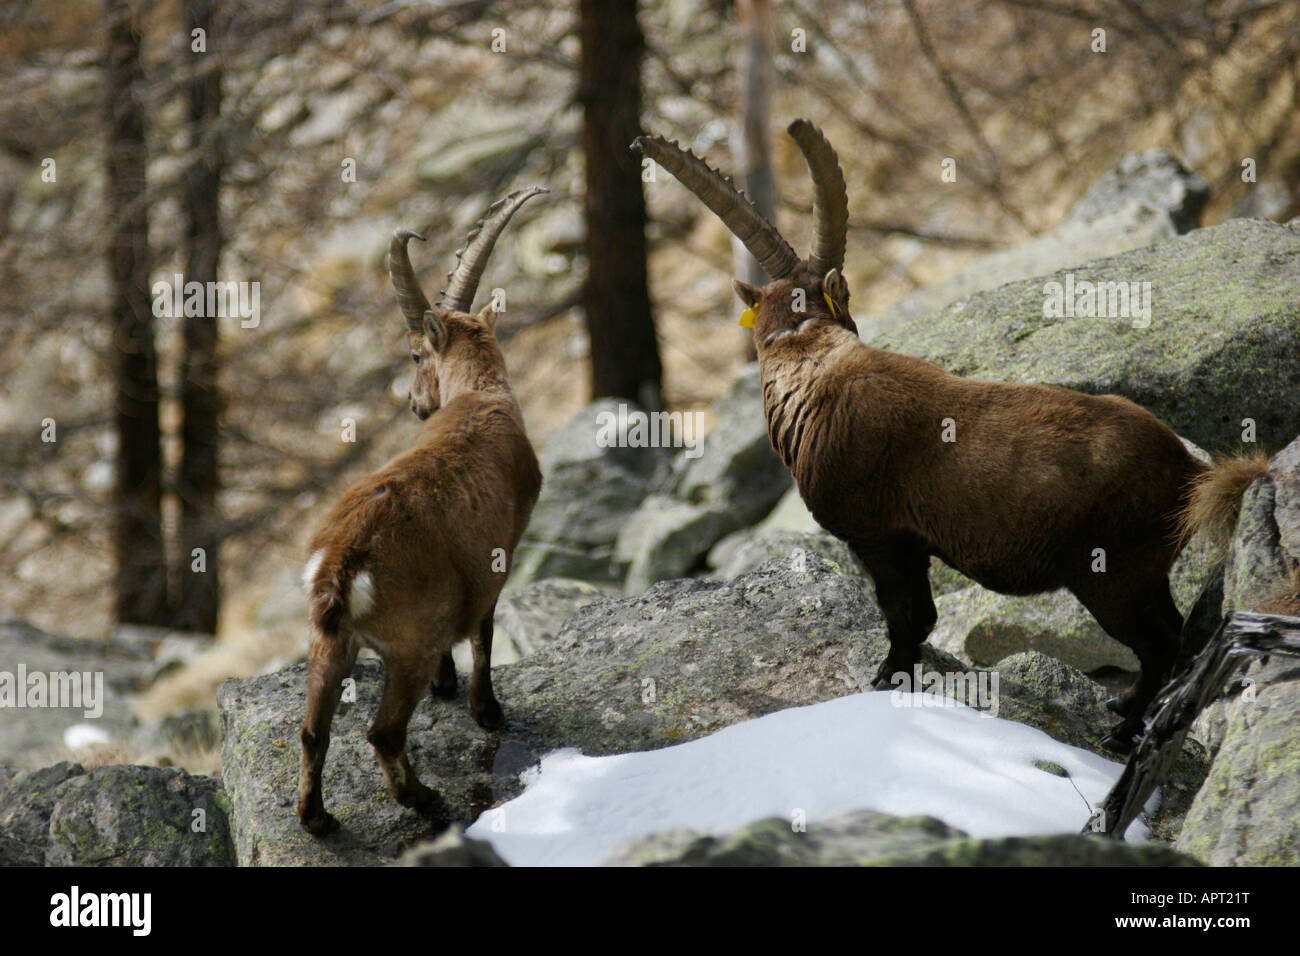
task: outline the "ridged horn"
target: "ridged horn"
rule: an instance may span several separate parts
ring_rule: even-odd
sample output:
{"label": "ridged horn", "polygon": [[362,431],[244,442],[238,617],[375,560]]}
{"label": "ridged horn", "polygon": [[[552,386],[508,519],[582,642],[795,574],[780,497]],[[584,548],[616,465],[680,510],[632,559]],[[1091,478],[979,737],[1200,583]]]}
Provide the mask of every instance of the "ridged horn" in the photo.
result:
{"label": "ridged horn", "polygon": [[675,143],[658,136],[639,136],[629,147],[649,157],[669,172],[713,212],[743,244],[772,280],[783,278],[791,273],[798,262],[798,257],[773,224],[765,219],[732,180],[711,167],[699,157]]}
{"label": "ridged horn", "polygon": [[843,270],[845,256],[848,216],[848,203],[846,185],[836,152],[818,127],[803,118],[792,121],[787,130],[803,154],[810,171],[814,187],[814,209],[815,229],[813,246],[809,264],[815,274],[824,275],[831,269]]}
{"label": "ridged horn", "polygon": [[532,197],[549,192],[547,188],[535,186],[511,193],[491,206],[469,234],[464,247],[457,252],[458,263],[454,271],[448,274],[447,286],[439,301],[440,306],[452,311],[467,312],[471,309],[480,279],[498,238],[514,214]]}
{"label": "ridged horn", "polygon": [[410,230],[398,228],[389,243],[388,264],[391,280],[396,292],[399,305],[411,331],[418,333],[423,332],[423,314],[430,309],[428,301],[420,288],[410,261],[407,246],[408,240],[412,238],[425,242],[425,237]]}

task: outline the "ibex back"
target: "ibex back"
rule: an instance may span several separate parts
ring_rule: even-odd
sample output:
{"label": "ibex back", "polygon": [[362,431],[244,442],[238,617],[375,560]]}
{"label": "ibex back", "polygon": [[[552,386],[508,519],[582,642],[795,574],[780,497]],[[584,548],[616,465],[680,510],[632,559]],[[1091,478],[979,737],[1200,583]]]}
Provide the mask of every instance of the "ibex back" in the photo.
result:
{"label": "ibex back", "polygon": [[[927,571],[933,555],[993,591],[1023,595],[1068,587],[1111,636],[1133,649],[1141,665],[1140,680],[1111,703],[1124,720],[1104,741],[1115,750],[1126,750],[1176,657],[1182,620],[1169,592],[1168,573],[1186,538],[1179,530],[1208,512],[1234,512],[1242,490],[1262,469],[1261,461],[1228,460],[1210,468],[1189,453],[1175,434],[1148,412],[1122,397],[1084,395],[1056,387],[966,380],[919,359],[864,345],[849,312],[849,289],[842,275],[848,220],[847,192],[837,156],[821,131],[803,119],[788,128],[808,163],[814,184],[815,237],[811,256],[804,261],[732,183],[693,154],[658,137],[641,137],[633,145],[675,175],[741,239],[773,281],[762,289],[737,281],[734,288],[753,319],[769,436],[816,521],[851,547],[869,570],[888,626],[890,650],[876,677],[876,687],[889,686],[897,672],[910,673],[936,618]],[[1202,509],[1190,509],[1199,492]]]}
{"label": "ibex back", "polygon": [[311,641],[297,813],[305,830],[321,836],[338,826],[324,808],[321,781],[331,723],[344,682],[362,645],[374,649],[384,662],[385,682],[379,709],[368,735],[393,798],[445,824],[442,797],[419,781],[405,752],[407,725],[417,703],[430,688],[442,697],[454,696],[457,684],[451,649],[459,640],[470,639],[474,653],[468,700],[473,718],[486,729],[498,727],[503,715],[491,688],[490,661],[495,606],[511,559],[538,496],[542,479],[493,329],[496,313],[490,304],[477,314],[469,313],[479,279],[496,240],[515,211],[542,188],[515,193],[493,206],[470,238],[440,303],[431,308],[417,284],[405,246],[415,234],[399,229],[390,244],[389,269],[408,328],[408,340],[416,369],[410,404],[417,417],[428,419],[414,447],[371,476],[351,486],[314,535],[304,578],[310,600]]}

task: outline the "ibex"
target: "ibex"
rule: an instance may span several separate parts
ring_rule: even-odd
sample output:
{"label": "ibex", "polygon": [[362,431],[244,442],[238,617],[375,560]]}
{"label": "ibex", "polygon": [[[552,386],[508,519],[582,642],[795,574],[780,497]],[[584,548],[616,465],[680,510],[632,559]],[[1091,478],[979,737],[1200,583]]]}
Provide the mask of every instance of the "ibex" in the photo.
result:
{"label": "ibex", "polygon": [[424,238],[400,228],[391,239],[388,258],[391,279],[408,327],[408,343],[416,369],[410,397],[412,412],[426,422],[414,447],[348,489],[312,538],[304,578],[310,601],[311,640],[297,813],[305,830],[321,836],[339,825],[323,806],[321,779],[332,717],[360,646],[369,646],[383,659],[385,679],[379,710],[368,733],[391,794],[398,802],[435,818],[443,817],[443,799],[418,779],[404,751],[409,717],[426,690],[451,698],[457,687],[451,648],[469,637],[474,655],[468,702],[473,719],[488,730],[499,725],[503,714],[491,688],[490,665],[494,609],[511,558],[540,491],[541,476],[494,332],[496,314],[491,303],[476,315],[470,312],[477,285],[497,239],[514,213],[529,199],[548,190],[534,186],[494,204],[472,232],[439,303],[431,308],[418,284],[406,250],[409,238]]}
{"label": "ibex", "polygon": [[919,359],[864,345],[849,311],[849,291],[843,275],[848,209],[846,186],[835,151],[817,127],[800,118],[787,128],[810,168],[814,189],[815,235],[811,257],[803,260],[729,180],[691,153],[659,137],[641,136],[631,145],[672,173],[741,239],[772,281],[761,289],[736,280],[734,287],[752,322],[770,442],[792,473],[803,499],[819,524],[848,544],[870,572],[888,628],[890,648],[874,686],[888,686],[898,671],[910,673],[937,618],[927,575],[932,555],[993,591],[1021,596],[1067,587],[1111,636],[1132,649],[1142,665],[1139,680],[1110,703],[1124,719],[1103,741],[1111,750],[1126,751],[1175,659],[1183,620],[1171,597],[1167,573],[1185,541],[1179,530],[1195,488],[1202,487],[1202,513],[1234,511],[1245,486],[1261,473],[1258,462],[1233,460],[1206,467],[1155,416],[1122,397],[1085,395],[1054,386],[966,380]]}

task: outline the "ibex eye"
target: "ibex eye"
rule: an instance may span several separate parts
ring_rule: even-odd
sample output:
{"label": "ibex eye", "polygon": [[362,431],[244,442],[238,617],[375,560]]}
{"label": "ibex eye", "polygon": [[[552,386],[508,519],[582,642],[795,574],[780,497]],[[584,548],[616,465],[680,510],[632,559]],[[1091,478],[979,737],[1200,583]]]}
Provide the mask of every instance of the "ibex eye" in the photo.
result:
{"label": "ibex eye", "polygon": [[418,353],[411,353],[411,357],[414,363],[419,364],[420,360],[420,357]]}

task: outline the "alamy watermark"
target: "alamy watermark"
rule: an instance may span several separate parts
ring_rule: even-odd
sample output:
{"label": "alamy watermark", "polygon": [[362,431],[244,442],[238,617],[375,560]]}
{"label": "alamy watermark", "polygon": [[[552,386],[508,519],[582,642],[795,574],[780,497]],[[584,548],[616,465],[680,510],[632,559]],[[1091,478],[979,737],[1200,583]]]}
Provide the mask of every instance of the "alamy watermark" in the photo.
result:
{"label": "alamy watermark", "polygon": [[25,664],[20,663],[16,672],[0,671],[0,708],[61,708],[82,709],[85,719],[97,719],[103,714],[103,701],[104,676],[103,671],[95,672],[62,671],[54,672],[28,671]]}
{"label": "alamy watermark", "polygon": [[256,281],[249,282],[221,281],[200,282],[195,280],[186,282],[183,274],[174,274],[171,280],[159,280],[152,285],[153,314],[158,318],[200,317],[219,318],[240,318],[241,328],[256,328],[260,323],[260,283]]}
{"label": "alamy watermark", "polygon": [[891,675],[891,705],[902,708],[925,707],[951,707],[956,702],[963,702],[979,711],[982,717],[996,717],[999,709],[999,674],[995,671],[955,671],[951,672],[925,671],[918,662],[910,673],[901,670]]}
{"label": "alamy watermark", "polygon": [[682,447],[686,458],[695,459],[702,455],[703,437],[700,433],[700,412],[647,412],[628,408],[626,404],[619,403],[617,412],[603,411],[596,415],[598,428],[596,436],[597,445],[602,448],[617,447]]}
{"label": "alamy watermark", "polygon": [[1074,273],[1066,273],[1064,283],[1053,280],[1044,283],[1043,318],[1119,318],[1132,319],[1132,328],[1143,329],[1150,327],[1152,310],[1152,283],[1148,281],[1114,281],[1094,282],[1087,280],[1076,280]]}

